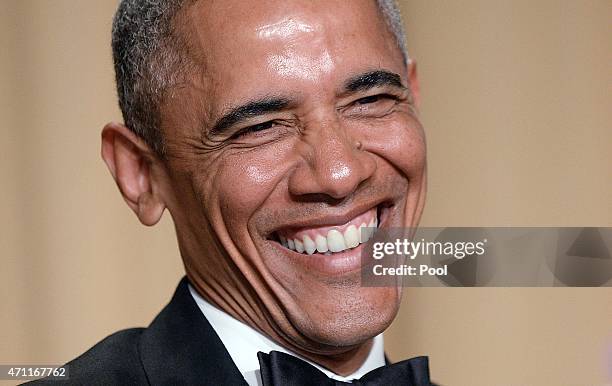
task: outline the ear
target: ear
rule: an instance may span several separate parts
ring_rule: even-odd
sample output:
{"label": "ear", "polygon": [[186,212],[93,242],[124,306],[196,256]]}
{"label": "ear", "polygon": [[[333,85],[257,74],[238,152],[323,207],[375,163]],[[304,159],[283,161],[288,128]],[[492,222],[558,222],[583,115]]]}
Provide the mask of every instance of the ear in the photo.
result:
{"label": "ear", "polygon": [[409,86],[411,90],[414,100],[415,105],[418,109],[420,105],[420,90],[418,78],[417,73],[417,65],[415,61],[409,58],[407,68],[408,66],[408,72]]}
{"label": "ear", "polygon": [[117,123],[108,123],[103,129],[101,135],[101,154],[123,197],[130,208],[135,212],[142,224],[149,226],[156,224],[160,219],[166,206],[162,196],[161,181],[157,181],[151,170],[155,163],[161,162],[148,145],[125,126]]}

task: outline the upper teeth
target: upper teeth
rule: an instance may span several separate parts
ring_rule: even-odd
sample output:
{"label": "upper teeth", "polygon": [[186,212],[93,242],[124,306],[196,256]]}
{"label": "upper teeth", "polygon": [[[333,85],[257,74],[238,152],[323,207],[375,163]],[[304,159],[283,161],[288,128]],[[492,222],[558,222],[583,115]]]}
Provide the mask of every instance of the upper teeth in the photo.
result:
{"label": "upper teeth", "polygon": [[321,253],[339,252],[357,247],[359,244],[367,242],[372,236],[378,225],[376,217],[367,224],[362,222],[359,227],[351,224],[342,232],[337,229],[332,229],[328,231],[326,236],[318,234],[313,238],[307,235],[300,238],[287,238],[280,236],[281,244],[286,248],[311,255],[316,252]]}

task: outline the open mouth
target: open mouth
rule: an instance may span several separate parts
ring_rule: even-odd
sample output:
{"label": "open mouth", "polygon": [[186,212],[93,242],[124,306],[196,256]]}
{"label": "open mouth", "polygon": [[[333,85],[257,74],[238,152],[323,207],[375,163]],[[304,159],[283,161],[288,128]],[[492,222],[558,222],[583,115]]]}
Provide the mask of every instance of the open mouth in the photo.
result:
{"label": "open mouth", "polygon": [[327,255],[338,253],[355,248],[366,242],[372,237],[376,230],[385,220],[391,205],[380,204],[361,214],[341,225],[326,226],[295,229],[284,229],[276,231],[272,234],[271,239],[277,242],[287,249],[300,253],[310,255],[316,254]]}

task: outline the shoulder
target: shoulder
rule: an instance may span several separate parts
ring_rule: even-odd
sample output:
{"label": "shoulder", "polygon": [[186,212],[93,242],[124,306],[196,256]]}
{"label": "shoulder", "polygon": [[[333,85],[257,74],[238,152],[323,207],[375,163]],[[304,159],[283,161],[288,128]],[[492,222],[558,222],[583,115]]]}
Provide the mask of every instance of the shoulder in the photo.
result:
{"label": "shoulder", "polygon": [[222,342],[197,305],[189,291],[187,278],[183,278],[170,302],[157,316],[147,328],[137,328],[120,331],[109,336],[80,356],[67,364],[69,380],[59,382],[46,379],[34,382],[35,385],[126,385],[159,384],[204,385],[234,384],[246,385],[244,379]]}
{"label": "shoulder", "polygon": [[[146,375],[142,366],[139,353],[139,342],[144,328],[133,328],[114,333],[101,341],[80,356],[66,364],[69,377],[65,383],[72,385],[101,385],[124,384],[140,384],[147,383]],[[33,385],[60,384],[64,382],[53,381],[43,379],[29,383]]]}

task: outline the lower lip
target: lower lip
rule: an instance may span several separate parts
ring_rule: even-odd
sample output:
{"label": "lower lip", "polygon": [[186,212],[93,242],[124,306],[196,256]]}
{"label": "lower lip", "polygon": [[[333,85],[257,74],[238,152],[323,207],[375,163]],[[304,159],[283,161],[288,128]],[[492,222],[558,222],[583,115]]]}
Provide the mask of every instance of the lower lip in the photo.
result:
{"label": "lower lip", "polygon": [[[340,252],[336,252],[328,255],[317,253],[310,255],[294,251],[284,247],[280,244],[276,242],[272,242],[276,248],[280,249],[285,254],[302,266],[306,268],[306,272],[313,271],[325,276],[344,276],[354,274],[360,271],[363,265],[362,256],[362,252],[366,243],[359,244],[357,247]],[[380,215],[378,228],[383,227],[388,220],[391,208],[388,208]]]}

